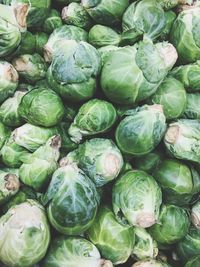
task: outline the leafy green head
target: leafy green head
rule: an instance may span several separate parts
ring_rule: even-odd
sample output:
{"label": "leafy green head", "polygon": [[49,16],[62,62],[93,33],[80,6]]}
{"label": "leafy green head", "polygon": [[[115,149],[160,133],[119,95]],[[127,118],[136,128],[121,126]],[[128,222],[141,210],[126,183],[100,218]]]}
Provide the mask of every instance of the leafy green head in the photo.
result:
{"label": "leafy green head", "polygon": [[[65,42],[64,41],[61,51],[59,49],[59,54],[53,58],[51,65],[48,70],[47,75],[47,80],[51,88],[54,90],[64,98],[71,102],[77,102],[84,101],[89,99],[93,96],[96,89],[96,78],[100,72],[101,66],[101,60],[100,55],[96,49],[91,45],[87,43],[82,41],[78,42],[74,40],[69,40]],[[69,68],[70,65],[70,71],[67,71]]]}
{"label": "leafy green head", "polygon": [[94,222],[87,232],[88,237],[93,244],[96,245],[100,252],[103,257],[110,260],[113,264],[117,265],[126,262],[130,255],[134,244],[134,231],[132,227],[126,226],[121,225],[116,219],[114,214],[110,208],[106,207],[102,207],[99,211],[96,217]]}
{"label": "leafy green head", "polygon": [[117,119],[117,114],[114,106],[110,103],[104,100],[94,99],[92,99],[87,102],[81,106],[77,115],[75,116],[74,120],[69,129],[69,136],[70,134],[72,140],[76,143],[80,143],[80,142],[84,136],[96,135],[97,134],[106,132],[113,126]]}
{"label": "leafy green head", "polygon": [[166,128],[166,120],[161,105],[154,105],[150,106],[146,105],[145,106],[137,108],[133,110],[129,110],[125,113],[126,117],[120,122],[116,130],[115,136],[117,144],[122,152],[135,156],[139,156],[147,154],[153,150],[160,142],[165,132]]}
{"label": "leafy green head", "polygon": [[22,118],[29,123],[35,125],[39,126],[48,127],[54,126],[61,121],[64,114],[64,106],[60,97],[53,91],[48,88],[42,87],[37,87],[32,90],[24,95],[20,103],[19,108],[19,113]]}
{"label": "leafy green head", "polygon": [[102,259],[98,250],[91,242],[81,237],[72,237],[64,238],[66,237],[62,237],[55,239],[52,243],[49,251],[46,256],[44,260],[43,266],[45,267],[49,267],[60,266],[60,264],[64,264],[67,267],[74,267],[78,266],[81,261],[81,266],[84,267],[89,267],[87,266],[96,267],[113,267],[112,263],[108,261],[106,261]]}
{"label": "leafy green head", "polygon": [[160,188],[153,177],[142,171],[135,170],[133,171],[128,171],[119,178],[113,187],[112,196],[113,209],[117,218],[121,223],[125,224],[129,224],[134,226],[138,226],[143,228],[147,228],[151,226],[156,223],[158,219],[160,206],[162,201],[162,194]]}
{"label": "leafy green head", "polygon": [[50,240],[50,232],[49,227],[45,213],[44,208],[34,200],[28,200],[21,204],[14,206],[7,211],[7,213],[0,218],[0,232],[1,236],[0,247],[0,259],[5,265],[16,267],[20,266],[22,267],[31,266],[38,262],[45,256]]}

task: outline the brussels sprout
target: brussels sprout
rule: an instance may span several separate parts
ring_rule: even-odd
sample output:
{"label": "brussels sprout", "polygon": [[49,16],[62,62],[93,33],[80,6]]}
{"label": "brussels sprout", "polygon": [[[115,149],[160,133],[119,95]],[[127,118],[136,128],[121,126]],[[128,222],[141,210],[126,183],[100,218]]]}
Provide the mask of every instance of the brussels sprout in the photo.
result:
{"label": "brussels sprout", "polygon": [[23,162],[23,159],[26,159],[30,154],[30,152],[24,148],[15,143],[12,136],[5,142],[5,143],[1,150],[1,154],[3,163],[7,166],[12,168],[16,168],[20,167]]}
{"label": "brussels sprout", "polygon": [[143,260],[149,258],[153,258],[157,257],[158,253],[158,249],[156,241],[153,240],[151,236],[144,228],[136,227],[134,228],[135,238],[135,244],[132,251],[132,256],[138,260]]}
{"label": "brussels sprout", "polygon": [[20,127],[15,129],[12,133],[13,140],[14,140],[16,144],[32,152],[33,152],[46,143],[48,139],[57,133],[57,129],[55,127],[49,128],[45,128],[26,123]]}
{"label": "brussels sprout", "polygon": [[130,255],[134,244],[134,233],[133,228],[127,226],[123,226],[116,221],[114,213],[107,207],[102,207],[98,213],[96,217],[94,222],[90,228],[87,233],[91,242],[98,248],[102,256],[111,261],[115,265],[117,265],[126,262]]}
{"label": "brussels sprout", "polygon": [[144,171],[150,174],[151,174],[163,159],[163,156],[161,152],[157,150],[155,150],[145,155],[140,157],[134,158],[132,162],[133,162],[133,166],[137,169]]}
{"label": "brussels sprout", "polygon": [[84,101],[90,99],[94,95],[96,88],[96,78],[100,71],[101,65],[101,60],[100,56],[98,52],[94,47],[84,41],[79,43],[73,40],[72,40],[65,43],[65,47],[59,55],[53,59],[52,63],[48,70],[47,75],[47,80],[49,84],[52,88],[54,90],[64,98],[70,101],[77,102]]}
{"label": "brussels sprout", "polygon": [[48,204],[48,216],[51,223],[56,230],[64,234],[72,235],[76,235],[80,234],[85,231],[90,227],[94,220],[97,210],[99,202],[99,195],[92,181],[74,164],[62,167],[61,167],[54,172],[53,176],[45,196],[44,202]]}
{"label": "brussels sprout", "polygon": [[199,143],[200,137],[200,122],[197,120],[182,119],[177,121],[170,124],[165,135],[164,141],[167,150],[170,154],[179,159],[182,159],[200,163],[200,141]]}
{"label": "brussels sprout", "polygon": [[167,77],[162,83],[159,87],[155,94],[152,96],[151,100],[154,104],[158,104],[162,105],[164,114],[165,114],[167,120],[178,118],[182,115],[186,107],[187,97],[186,92],[184,88],[182,83],[172,77]]}
{"label": "brussels sprout", "polygon": [[192,207],[191,212],[191,220],[193,225],[199,230],[200,230],[200,201],[196,202]]}
{"label": "brussels sprout", "polygon": [[92,26],[92,20],[89,15],[85,9],[81,4],[74,2],[72,3],[71,3],[67,6],[63,8],[62,13],[62,19],[64,22],[64,23],[76,26],[84,29],[87,30]]}
{"label": "brussels sprout", "polygon": [[122,38],[122,42],[126,44],[133,44],[142,38],[143,34],[153,40],[157,38],[161,34],[165,27],[165,14],[160,4],[155,1],[149,0],[143,0],[141,1],[137,1],[133,3],[128,7],[123,16],[122,25],[123,31]]}
{"label": "brussels sprout", "polygon": [[192,94],[187,94],[187,102],[185,110],[183,116],[189,119],[200,119],[200,93],[196,93]]}
{"label": "brussels sprout", "polygon": [[165,26],[158,38],[158,39],[163,41],[169,39],[169,35],[171,31],[171,29],[176,18],[176,13],[170,10],[170,11],[165,12]]}
{"label": "brussels sprout", "polygon": [[164,197],[167,203],[178,205],[183,205],[188,204],[191,200],[194,194],[198,193],[200,190],[200,177],[198,173],[192,166],[190,167],[183,163],[177,160],[172,159],[168,159],[161,162],[156,169],[153,174],[159,185],[161,186]]}
{"label": "brussels sprout", "polygon": [[[0,18],[4,20],[2,22],[5,26],[5,21],[6,23],[7,24],[11,24],[20,30],[20,32],[25,32],[27,28],[27,16],[29,12],[29,2],[24,3],[22,3],[26,1],[18,0],[21,2],[17,3],[16,4],[15,2],[13,6],[4,5],[0,4]],[[16,2],[16,0],[2,0],[4,4],[8,4],[12,1],[14,1]],[[6,41],[8,41],[8,40],[6,37]],[[6,25],[9,26],[10,28],[10,25]]]}
{"label": "brussels sprout", "polygon": [[135,170],[133,171],[129,171],[122,175],[118,181],[114,185],[112,194],[113,208],[115,214],[118,220],[123,224],[129,223],[130,225],[137,226],[144,228],[150,227],[151,225],[155,224],[158,218],[159,214],[159,210],[162,200],[162,194],[160,188],[156,182],[153,177],[142,171]]}
{"label": "brussels sprout", "polygon": [[36,192],[30,188],[26,186],[20,186],[20,190],[14,195],[10,198],[8,202],[4,203],[3,207],[2,205],[2,210],[3,214],[7,212],[10,208],[14,206],[25,202],[29,199],[36,199],[37,197]]}
{"label": "brussels sprout", "polygon": [[13,59],[12,63],[16,70],[18,71],[19,75],[23,78],[28,82],[33,84],[40,80],[44,79],[46,76],[47,66],[43,58],[38,54],[28,55],[30,54],[25,54]]}
{"label": "brussels sprout", "polygon": [[6,170],[2,169],[0,171],[0,203],[1,205],[8,201],[10,198],[18,192],[20,186],[19,177],[16,170],[8,169],[10,170],[4,169]]}
{"label": "brussels sprout", "polygon": [[48,41],[49,37],[46,33],[42,32],[38,32],[34,34],[35,38],[35,52],[40,54],[42,57],[44,53],[44,47],[45,45]]}
{"label": "brussels sprout", "polygon": [[9,128],[4,125],[4,124],[0,122],[0,149],[1,149],[9,136],[10,136],[11,132]]}
{"label": "brussels sprout", "polygon": [[200,230],[197,229],[193,227],[190,227],[188,234],[177,244],[177,253],[182,262],[186,262],[191,258],[199,255],[200,247]]}
{"label": "brussels sprout", "polygon": [[181,240],[187,234],[190,222],[186,211],[182,208],[172,205],[163,205],[159,216],[158,222],[149,229],[151,236],[157,241],[160,246],[163,245],[169,245],[174,244]]}
{"label": "brussels sprout", "polygon": [[41,1],[35,0],[3,0],[3,3],[9,5],[14,6],[14,7],[19,5],[17,4],[25,3],[30,5],[30,7],[27,19],[27,23],[28,27],[40,27],[43,23],[49,12],[50,7],[51,3],[51,0],[39,0]]}
{"label": "brussels sprout", "polygon": [[1,37],[0,50],[0,57],[4,57],[10,54],[17,48],[20,43],[21,39],[21,34],[19,28],[12,24],[4,20],[0,17],[0,33]]}
{"label": "brussels sprout", "polygon": [[114,106],[110,103],[106,101],[97,99],[93,99],[82,105],[79,111],[69,129],[69,134],[71,137],[72,141],[77,142],[75,143],[80,143],[80,142],[84,136],[88,136],[106,132],[113,126],[117,119],[117,115]]}
{"label": "brussels sprout", "polygon": [[85,239],[80,237],[67,237],[69,238],[60,237],[53,241],[51,245],[50,249],[44,261],[43,267],[58,267],[62,265],[63,263],[65,267],[75,267],[81,264],[81,267],[112,267],[113,265],[108,261],[103,260],[100,258],[100,254],[98,250],[92,243]]}
{"label": "brussels sprout", "polygon": [[102,69],[101,78],[101,86],[106,96],[113,102],[121,104],[133,104],[139,101],[145,100],[155,92],[169,71],[173,66],[177,59],[177,53],[174,47],[167,42],[154,44],[147,40],[144,41],[140,42],[132,47],[128,46],[112,52],[108,56]]}
{"label": "brussels sprout", "polygon": [[101,56],[102,62],[103,66],[106,61],[110,53],[113,51],[120,49],[119,47],[112,45],[107,45],[109,46],[104,46],[98,49],[99,52]]}
{"label": "brussels sprout", "polygon": [[6,265],[16,267],[23,267],[32,266],[36,263],[40,261],[45,255],[50,241],[50,234],[49,227],[45,213],[44,208],[35,201],[33,200],[29,200],[19,205],[17,205],[8,210],[8,212],[0,218],[0,234],[1,238],[0,243],[0,260]]}
{"label": "brussels sprout", "polygon": [[188,92],[192,92],[194,93],[198,91],[200,91],[200,61],[198,61],[192,64],[184,65],[174,68],[170,73],[173,77],[177,79],[181,82],[182,82],[185,88]]}
{"label": "brussels sprout", "polygon": [[10,96],[12,96],[17,88],[18,82],[18,78],[19,80],[18,74],[15,68],[9,63],[5,61],[0,61],[0,104]]}
{"label": "brussels sprout", "polygon": [[25,92],[20,91],[16,91],[13,97],[8,98],[6,101],[4,101],[0,107],[0,119],[6,126],[15,127],[19,126],[22,124],[22,120],[19,115],[18,110],[18,108],[22,98],[25,94]]}
{"label": "brussels sprout", "polygon": [[59,151],[61,144],[61,140],[60,136],[56,135],[47,140],[46,144],[38,148],[32,155],[27,158],[21,166],[19,170],[19,175],[22,182],[27,185],[33,188],[37,191],[41,191],[44,187],[44,186],[48,184],[51,176],[58,166],[57,162],[59,158],[60,154]]}
{"label": "brussels sprout", "polygon": [[40,126],[49,127],[53,126],[60,122],[64,114],[64,107],[61,98],[53,91],[48,88],[40,87],[39,87],[32,90],[24,95],[19,106],[19,113],[22,118],[29,123],[32,124]]}
{"label": "brussels sprout", "polygon": [[133,267],[171,267],[171,266],[164,262],[159,261],[155,260],[151,260],[152,259],[143,261],[136,262],[136,263],[131,266]]}
{"label": "brussels sprout", "polygon": [[162,106],[156,105],[150,106],[146,105],[126,112],[127,117],[124,118],[119,124],[116,131],[115,135],[117,143],[121,151],[125,153],[130,155],[139,156],[147,154],[153,150],[157,146],[161,140],[165,132],[166,128],[165,117],[162,110]]}
{"label": "brussels sprout", "polygon": [[200,26],[200,8],[198,5],[194,5],[187,9],[186,9],[179,14],[173,25],[170,36],[171,41],[174,45],[176,48],[179,55],[179,62],[183,63],[183,64],[195,62],[196,60],[200,59],[200,40],[199,36]]}
{"label": "brussels sprout", "polygon": [[84,30],[81,28],[71,25],[64,25],[54,30],[53,32],[50,36],[48,40],[48,41],[44,47],[44,57],[47,62],[51,62],[53,58],[61,53],[60,48],[60,47],[64,46],[67,41],[70,40],[83,41],[87,41],[88,35],[88,33]]}
{"label": "brussels sprout", "polygon": [[70,164],[74,162],[79,166],[79,168],[83,170],[95,184],[98,187],[103,185],[111,181],[117,177],[122,169],[123,165],[123,159],[120,151],[112,141],[108,139],[98,138],[93,139],[89,140],[82,144],[75,150],[70,153],[66,157],[62,159],[60,164]]}
{"label": "brussels sprout", "polygon": [[130,1],[126,0],[97,0],[99,1],[93,0],[82,0],[81,2],[83,6],[87,11],[88,13],[96,23],[102,24],[105,25],[115,25],[120,23],[121,22],[121,18],[125,10],[128,6]]}
{"label": "brussels sprout", "polygon": [[195,257],[194,257],[188,261],[186,265],[183,267],[199,267],[200,265],[200,255]]}
{"label": "brussels sprout", "polygon": [[51,10],[48,16],[44,22],[43,27],[44,32],[48,34],[52,33],[55,29],[60,27],[61,25],[62,27],[62,20],[59,12],[55,9],[51,9]]}
{"label": "brussels sprout", "polygon": [[90,29],[88,37],[89,43],[96,47],[100,47],[110,45],[114,45],[118,46],[121,39],[121,36],[116,31],[109,27],[101,25],[95,25]]}

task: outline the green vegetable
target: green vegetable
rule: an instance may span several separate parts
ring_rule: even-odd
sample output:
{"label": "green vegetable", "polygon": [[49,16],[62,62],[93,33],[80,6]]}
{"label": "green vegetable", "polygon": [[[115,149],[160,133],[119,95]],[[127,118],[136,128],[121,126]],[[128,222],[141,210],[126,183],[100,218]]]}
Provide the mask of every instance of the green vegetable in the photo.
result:
{"label": "green vegetable", "polygon": [[48,34],[52,33],[55,29],[60,27],[61,25],[62,27],[62,20],[60,16],[60,13],[55,9],[51,9],[50,13],[49,14],[44,22],[43,27],[44,32]]}
{"label": "green vegetable", "polygon": [[62,20],[67,24],[76,26],[84,29],[87,30],[92,26],[92,20],[91,18],[83,6],[79,3],[74,2],[72,3],[71,3],[67,6],[63,8],[62,13]]}
{"label": "green vegetable", "polygon": [[200,124],[198,120],[196,120],[183,119],[177,121],[170,124],[166,132],[164,140],[166,148],[170,154],[179,159],[189,160],[190,161],[200,163],[200,145],[199,141],[200,137]]}
{"label": "green vegetable", "polygon": [[163,205],[158,219],[158,222],[149,229],[150,233],[154,239],[158,242],[159,246],[165,245],[169,245],[174,244],[181,240],[187,234],[190,222],[186,211],[182,208],[172,205]]}
{"label": "green vegetable", "polygon": [[144,0],[140,1],[137,1],[133,3],[128,7],[123,16],[122,25],[123,31],[122,38],[122,42],[126,44],[133,44],[142,38],[144,35],[153,40],[157,38],[161,34],[165,27],[165,14],[163,9],[160,4],[155,1],[149,0]]}
{"label": "green vegetable", "polygon": [[83,6],[95,22],[100,24],[107,25],[114,25],[119,24],[122,16],[125,10],[128,6],[129,2],[128,0],[97,0],[99,1],[93,0],[82,0],[81,2]]}
{"label": "green vegetable", "polygon": [[18,72],[20,76],[26,80],[28,82],[34,84],[38,81],[44,79],[46,75],[47,67],[47,66],[43,58],[38,54],[28,55],[30,54],[25,54],[13,59],[12,63],[13,65]]}
{"label": "green vegetable", "polygon": [[162,110],[162,106],[156,105],[150,106],[146,105],[145,106],[136,108],[135,110],[130,110],[124,113],[127,115],[119,124],[116,131],[115,136],[117,144],[122,152],[135,156],[139,156],[147,154],[153,150],[157,146],[161,140],[166,130],[165,117]]}
{"label": "green vegetable", "polygon": [[50,7],[51,3],[51,0],[39,0],[41,1],[35,0],[2,0],[4,4],[14,6],[14,7],[19,5],[18,4],[24,3],[30,5],[30,8],[27,19],[27,23],[28,27],[36,27],[34,28],[40,27],[43,23],[49,12]]}
{"label": "green vegetable", "polygon": [[190,227],[190,229],[187,235],[178,243],[177,248],[177,253],[182,262],[186,262],[193,257],[199,255],[200,243],[200,230],[197,229],[193,227]]}
{"label": "green vegetable", "polygon": [[[47,62],[51,62],[54,57],[58,55],[59,56],[61,51],[60,48],[61,47],[65,46],[65,43],[69,40],[83,41],[87,41],[88,35],[88,33],[84,30],[78,27],[71,25],[63,25],[62,27],[56,28],[50,36],[47,43],[45,44],[44,49],[44,57]],[[63,50],[62,53],[64,52]]]}
{"label": "green vegetable", "polygon": [[54,136],[47,140],[46,144],[43,144],[45,145],[39,147],[31,156],[28,156],[27,160],[25,159],[19,170],[19,175],[22,182],[27,185],[33,188],[37,191],[40,191],[48,184],[53,173],[58,167],[57,161],[58,161],[60,155],[59,150],[61,145],[61,141],[60,136],[56,135],[58,136]]}
{"label": "green vegetable", "polygon": [[97,210],[99,202],[99,196],[93,183],[75,164],[58,168],[54,173],[51,181],[45,196],[45,201],[48,205],[47,212],[48,210],[48,216],[51,223],[56,230],[64,234],[73,235],[78,235],[82,233],[88,229],[93,222],[96,215]]}
{"label": "green vegetable", "polygon": [[14,169],[1,169],[0,172],[0,203],[1,205],[8,201],[12,196],[16,195],[19,189],[20,185],[19,179],[18,170]]}
{"label": "green vegetable", "polygon": [[112,194],[113,208],[115,214],[118,221],[124,224],[129,224],[134,226],[138,226],[143,228],[147,228],[155,224],[158,218],[159,214],[159,210],[162,200],[162,196],[160,188],[156,182],[153,177],[142,171],[128,171],[120,177],[115,184],[113,188]]}
{"label": "green vegetable", "polygon": [[186,92],[184,88],[182,83],[175,79],[171,77],[165,79],[159,87],[155,94],[152,96],[151,100],[154,104],[158,104],[162,105],[164,114],[165,114],[166,118],[167,119],[172,120],[170,119],[175,119],[181,117],[181,116],[184,111],[186,107],[187,97]]}
{"label": "green vegetable", "polygon": [[178,67],[175,67],[170,73],[173,77],[177,79],[181,82],[182,82],[185,88],[188,92],[195,93],[199,91],[200,91],[200,61],[196,61],[195,63],[186,65],[182,65]]}
{"label": "green vegetable", "polygon": [[26,123],[20,127],[15,129],[12,133],[13,140],[14,140],[16,144],[32,152],[33,152],[38,149],[47,142],[47,140],[58,132],[59,131],[55,128],[57,127],[47,128],[45,128]]}
{"label": "green vegetable", "polygon": [[189,203],[192,199],[193,195],[198,193],[200,190],[200,177],[198,173],[192,166],[188,166],[180,161],[172,159],[168,159],[161,161],[157,168],[153,173],[153,175],[157,181],[160,186],[161,186],[165,201],[172,204],[178,205],[185,205]]}
{"label": "green vegetable", "polygon": [[110,53],[106,59],[103,66],[101,76],[101,86],[106,96],[113,102],[120,104],[133,104],[146,99],[155,93],[160,84],[174,65],[177,59],[177,53],[175,49],[171,44],[166,42],[154,44],[150,40],[145,40],[132,46],[124,47]]}
{"label": "green vegetable", "polygon": [[137,227],[134,228],[135,238],[135,244],[132,251],[132,256],[138,260],[143,260],[147,258],[153,258],[157,257],[158,253],[158,251],[157,242],[153,240],[153,239],[149,233],[143,228]]}
{"label": "green vegetable", "polygon": [[70,153],[64,158],[61,161],[61,165],[66,163],[70,164],[74,162],[78,165],[80,169],[84,171],[95,184],[98,187],[104,185],[117,177],[122,169],[123,165],[123,159],[120,151],[112,141],[108,139],[98,138],[93,139],[89,140],[82,144],[78,146],[78,148]]}
{"label": "green vegetable", "polygon": [[8,139],[7,139],[5,143],[1,149],[1,155],[3,163],[7,166],[12,168],[16,168],[20,167],[23,162],[24,158],[26,159],[30,154],[30,152],[24,148],[20,146],[14,141],[13,136],[12,136]]}
{"label": "green vegetable", "polygon": [[199,59],[200,59],[200,40],[199,36],[200,26],[200,8],[198,5],[194,5],[189,8],[182,11],[178,16],[176,20],[173,25],[171,32],[170,37],[171,42],[173,43],[177,50],[179,55],[179,62],[183,63],[184,64],[188,63],[192,63]]}
{"label": "green vegetable", "polygon": [[92,27],[89,32],[88,39],[89,43],[96,47],[100,47],[110,45],[114,45],[118,46],[120,42],[121,38],[120,33],[119,35],[116,31],[109,27],[101,25],[96,25]]}
{"label": "green vegetable", "polygon": [[45,256],[50,240],[50,232],[49,227],[45,213],[44,208],[35,201],[33,200],[29,200],[19,205],[17,205],[8,210],[8,212],[0,218],[0,233],[1,237],[0,246],[0,259],[6,266],[21,267],[32,266],[39,261]]}
{"label": "green vegetable", "polygon": [[71,136],[71,140],[77,143],[81,143],[80,142],[84,136],[88,136],[106,132],[113,126],[117,119],[117,115],[114,106],[110,103],[106,101],[97,99],[93,99],[89,101],[82,105],[74,119],[74,120],[69,129],[69,135]]}
{"label": "green vegetable", "polygon": [[126,262],[130,255],[134,244],[134,232],[132,228],[128,226],[123,226],[117,222],[113,213],[110,209],[106,207],[102,207],[98,213],[93,224],[89,229],[87,233],[91,242],[98,248],[102,256],[111,261],[115,265],[117,265]]}
{"label": "green vegetable", "polygon": [[44,263],[43,267],[57,267],[62,265],[60,264],[63,264],[67,267],[74,267],[81,263],[82,267],[89,267],[87,266],[96,267],[113,267],[112,263],[108,261],[103,260],[100,258],[100,254],[98,250],[92,243],[85,239],[80,237],[67,237],[69,238],[60,237],[53,241],[49,251],[44,261]]}
{"label": "green vegetable", "polygon": [[61,98],[53,91],[48,88],[43,87],[39,87],[32,90],[24,95],[19,106],[19,113],[22,118],[29,123],[34,125],[39,126],[49,127],[54,126],[61,121],[64,114],[64,107]]}
{"label": "green vegetable", "polygon": [[16,89],[17,89],[19,76],[15,68],[9,62],[0,60],[0,103],[1,103],[9,97],[13,95]]}
{"label": "green vegetable", "polygon": [[[52,62],[48,70],[47,75],[47,80],[52,89],[54,90],[65,99],[70,101],[77,102],[90,99],[94,94],[96,89],[97,83],[96,78],[100,72],[101,62],[100,56],[98,52],[94,47],[89,44],[85,42],[77,42],[72,40],[65,43],[65,47],[62,53],[55,57]],[[70,72],[67,71],[70,65]]]}

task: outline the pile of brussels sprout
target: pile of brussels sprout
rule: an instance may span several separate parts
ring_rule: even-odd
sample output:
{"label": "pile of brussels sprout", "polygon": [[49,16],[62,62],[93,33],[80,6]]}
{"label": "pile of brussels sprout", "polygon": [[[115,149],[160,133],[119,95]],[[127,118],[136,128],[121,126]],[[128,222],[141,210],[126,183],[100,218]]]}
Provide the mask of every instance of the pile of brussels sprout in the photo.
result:
{"label": "pile of brussels sprout", "polygon": [[7,267],[159,267],[200,267],[200,1],[182,0],[0,0],[0,7],[0,266]]}

